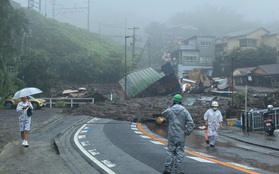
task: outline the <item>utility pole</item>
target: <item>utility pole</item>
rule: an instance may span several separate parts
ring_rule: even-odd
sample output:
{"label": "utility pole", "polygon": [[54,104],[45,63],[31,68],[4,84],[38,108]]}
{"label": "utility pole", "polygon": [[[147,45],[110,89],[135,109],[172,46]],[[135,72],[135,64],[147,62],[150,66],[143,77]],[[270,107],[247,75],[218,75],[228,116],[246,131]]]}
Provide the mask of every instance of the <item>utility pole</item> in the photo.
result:
{"label": "utility pole", "polygon": [[148,55],[149,67],[151,67],[151,62],[150,49],[150,37],[148,37]]}
{"label": "utility pole", "polygon": [[87,24],[87,30],[90,31],[90,0],[88,0],[88,11]]}
{"label": "utility pole", "polygon": [[45,5],[44,3],[45,8],[44,11],[46,18],[47,16],[47,0],[45,0]]}
{"label": "utility pole", "polygon": [[231,62],[231,90],[232,94],[231,95],[232,99],[231,97],[232,103],[232,107],[234,107],[234,79],[233,75],[234,67],[234,60],[232,57]]}
{"label": "utility pole", "polygon": [[132,36],[125,36],[125,83],[124,81],[125,85],[124,89],[125,91],[125,99],[127,99],[127,38],[130,38]]}
{"label": "utility pole", "polygon": [[41,11],[42,3],[41,5],[42,1],[43,0],[39,0],[39,11],[41,15]]}
{"label": "utility pole", "polygon": [[132,29],[133,31],[133,36],[132,34],[133,39],[132,52],[132,67],[134,70],[135,58],[135,42],[136,38],[135,33],[136,29],[140,29],[137,27],[132,27],[134,28],[129,28],[127,29]]}
{"label": "utility pole", "polygon": [[55,1],[53,1],[52,6],[53,10],[52,8],[52,17],[54,20],[55,16]]}

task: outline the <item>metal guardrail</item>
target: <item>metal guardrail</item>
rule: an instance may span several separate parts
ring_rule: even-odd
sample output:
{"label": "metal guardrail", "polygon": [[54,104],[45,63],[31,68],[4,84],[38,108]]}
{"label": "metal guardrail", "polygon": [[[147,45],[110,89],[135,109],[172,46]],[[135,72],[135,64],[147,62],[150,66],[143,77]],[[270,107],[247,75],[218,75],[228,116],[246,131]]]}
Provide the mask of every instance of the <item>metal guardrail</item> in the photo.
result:
{"label": "metal guardrail", "polygon": [[[253,132],[254,131],[258,130],[262,130],[264,129],[263,114],[267,112],[267,109],[263,109],[259,110],[254,110],[250,111],[250,115],[251,114],[248,121],[248,125],[250,125]],[[273,109],[274,113],[270,114],[275,124],[275,129],[278,129],[279,127],[279,107],[277,107]]]}
{"label": "metal guardrail", "polygon": [[56,102],[60,101],[64,101],[66,105],[70,105],[72,108],[74,105],[87,104],[94,104],[94,98],[43,98],[46,102],[46,104],[50,106],[51,109],[53,105],[56,105]]}

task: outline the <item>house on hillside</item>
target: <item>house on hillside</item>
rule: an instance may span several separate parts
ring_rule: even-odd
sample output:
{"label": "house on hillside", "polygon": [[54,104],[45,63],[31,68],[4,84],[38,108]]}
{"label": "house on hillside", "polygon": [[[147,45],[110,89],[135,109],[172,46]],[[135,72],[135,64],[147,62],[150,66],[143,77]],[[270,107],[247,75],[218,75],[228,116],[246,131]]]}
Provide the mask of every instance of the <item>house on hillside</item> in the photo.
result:
{"label": "house on hillside", "polygon": [[222,37],[217,39],[216,44],[216,57],[221,57],[226,55],[232,50],[239,47],[242,48],[255,48],[263,44],[263,37],[266,35],[268,35],[269,31],[264,28],[261,27],[261,28],[256,29],[239,31],[227,34]]}
{"label": "house on hillside", "polygon": [[244,85],[246,84],[256,86],[276,87],[279,87],[279,64],[271,64],[267,65],[260,65],[256,67],[238,68],[234,70],[233,74],[236,86],[237,85]]}
{"label": "house on hillside", "polygon": [[230,69],[231,64],[228,64],[228,61],[225,61],[225,57],[229,54],[229,52],[236,48],[251,49],[255,49],[262,44],[275,48],[279,51],[279,32],[270,32],[266,29],[262,27],[261,28],[253,29],[249,30],[239,31],[227,34],[222,37],[216,39],[215,51],[216,49],[215,56],[216,60],[219,62],[220,70],[217,74],[223,75],[228,74],[228,68]]}
{"label": "house on hillside", "polygon": [[213,69],[212,63],[215,59],[215,37],[209,36],[194,36],[180,42],[180,46],[176,48],[171,50],[170,55],[170,56],[175,63],[176,69],[178,77],[182,77],[183,75],[184,74],[189,72],[193,70],[201,69],[205,72],[204,73],[211,76]]}
{"label": "house on hillside", "polygon": [[276,48],[276,49],[279,53],[279,33],[278,31],[276,32],[271,32],[263,36],[263,44]]}

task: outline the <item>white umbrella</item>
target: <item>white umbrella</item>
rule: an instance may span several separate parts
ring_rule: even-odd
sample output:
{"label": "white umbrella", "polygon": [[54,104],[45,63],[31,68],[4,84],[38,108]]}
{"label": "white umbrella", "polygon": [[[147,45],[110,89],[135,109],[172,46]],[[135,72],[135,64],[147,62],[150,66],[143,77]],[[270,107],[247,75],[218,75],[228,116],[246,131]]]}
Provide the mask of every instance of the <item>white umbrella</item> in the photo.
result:
{"label": "white umbrella", "polygon": [[14,94],[13,99],[15,99],[23,97],[32,95],[41,93],[43,92],[39,89],[34,87],[27,87],[29,88],[25,88],[18,91]]}

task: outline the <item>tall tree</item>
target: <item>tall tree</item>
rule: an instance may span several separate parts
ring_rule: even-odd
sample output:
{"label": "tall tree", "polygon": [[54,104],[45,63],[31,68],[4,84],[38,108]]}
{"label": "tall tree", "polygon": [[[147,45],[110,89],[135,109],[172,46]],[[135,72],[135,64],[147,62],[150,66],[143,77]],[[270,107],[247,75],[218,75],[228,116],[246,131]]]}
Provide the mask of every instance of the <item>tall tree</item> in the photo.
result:
{"label": "tall tree", "polygon": [[1,0],[0,3],[0,95],[4,95],[9,92],[13,91],[15,79],[14,77],[11,77],[7,71],[7,64],[13,64],[15,63],[14,58],[18,56],[21,45],[21,40],[24,30],[25,32],[28,24],[28,23],[23,11],[19,9],[13,9],[10,4],[10,0]]}

